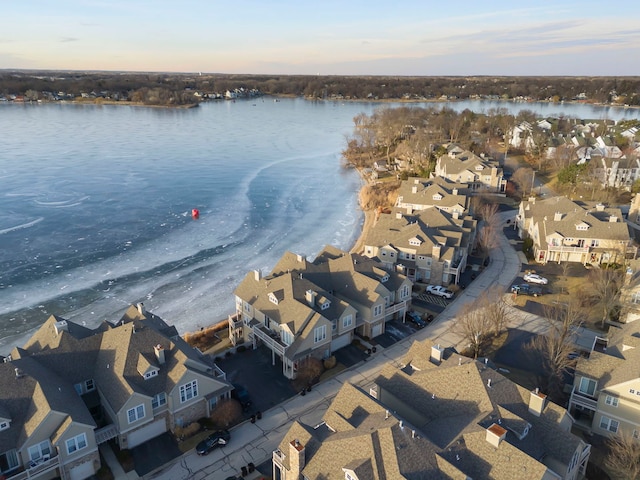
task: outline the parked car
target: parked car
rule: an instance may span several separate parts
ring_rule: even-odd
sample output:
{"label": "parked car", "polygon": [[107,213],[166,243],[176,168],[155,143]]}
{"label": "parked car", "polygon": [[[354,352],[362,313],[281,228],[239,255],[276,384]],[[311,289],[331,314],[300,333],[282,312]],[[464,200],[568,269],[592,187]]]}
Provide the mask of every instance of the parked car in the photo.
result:
{"label": "parked car", "polygon": [[526,273],[523,277],[524,281],[531,283],[539,284],[544,285],[548,284],[548,279],[537,274],[533,273]]}
{"label": "parked car", "polygon": [[422,318],[417,312],[413,311],[408,311],[406,314],[406,318],[411,322],[415,324],[417,327],[422,328],[426,326],[427,322],[424,320]]}
{"label": "parked car", "polygon": [[230,438],[230,433],[226,430],[219,430],[210,435],[202,441],[196,445],[196,451],[198,455],[206,455],[212,450],[220,446],[224,446],[229,442]]}
{"label": "parked car", "polygon": [[513,285],[511,288],[511,292],[515,293],[520,294],[530,295],[536,297],[543,294],[542,288],[535,286],[527,284],[522,284],[518,285]]}
{"label": "parked car", "polygon": [[247,411],[251,407],[252,403],[251,399],[248,392],[244,387],[239,385],[235,385],[232,391],[232,398],[236,399],[240,403],[242,407],[243,411]]}
{"label": "parked car", "polygon": [[449,290],[442,286],[438,286],[430,285],[426,287],[426,292],[431,294],[449,299],[453,297],[454,293],[450,290]]}

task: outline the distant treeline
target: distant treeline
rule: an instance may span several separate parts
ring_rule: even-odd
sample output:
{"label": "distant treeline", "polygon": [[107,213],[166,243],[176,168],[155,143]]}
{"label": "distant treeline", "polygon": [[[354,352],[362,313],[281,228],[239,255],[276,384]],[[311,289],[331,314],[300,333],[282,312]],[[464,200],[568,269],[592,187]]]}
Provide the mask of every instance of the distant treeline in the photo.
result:
{"label": "distant treeline", "polygon": [[26,100],[39,99],[41,92],[61,92],[78,97],[82,94],[108,92],[111,98],[132,99],[141,91],[166,92],[165,96],[181,103],[207,98],[198,94],[219,94],[240,89],[255,90],[268,95],[296,95],[310,98],[392,100],[466,99],[475,98],[520,99],[535,101],[582,101],[607,104],[611,103],[633,105],[640,105],[640,77],[432,77],[253,75],[107,72],[49,71],[5,71],[0,71],[0,93],[5,99],[13,95],[23,95]]}

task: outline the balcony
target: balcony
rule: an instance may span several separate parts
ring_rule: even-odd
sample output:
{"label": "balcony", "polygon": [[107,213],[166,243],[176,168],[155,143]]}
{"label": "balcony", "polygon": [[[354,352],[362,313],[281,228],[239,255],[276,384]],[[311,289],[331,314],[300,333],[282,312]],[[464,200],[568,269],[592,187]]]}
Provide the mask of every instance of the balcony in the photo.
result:
{"label": "balcony", "polygon": [[117,437],[118,431],[116,425],[111,424],[102,428],[95,430],[95,436],[97,444],[99,445],[106,442],[111,439]]}
{"label": "balcony", "polygon": [[389,317],[388,316],[400,311],[405,311],[408,307],[407,308],[408,301],[401,301],[401,302],[391,305],[385,308],[385,319]]}
{"label": "balcony", "polygon": [[281,340],[278,334],[268,329],[261,324],[259,324],[253,327],[253,333],[257,339],[259,339],[269,348],[274,352],[282,356],[284,355],[287,345],[283,342]]}
{"label": "balcony", "polygon": [[557,245],[547,244],[547,251],[551,252],[572,253],[589,253],[589,247],[587,246],[581,247],[577,246]]}
{"label": "balcony", "polygon": [[580,406],[593,411],[597,411],[597,400],[585,395],[574,389],[570,399],[570,405]]}
{"label": "balcony", "polygon": [[4,474],[8,480],[22,480],[33,479],[43,477],[58,468],[60,464],[59,457],[57,455],[52,458],[48,458],[46,455],[37,461],[31,461],[26,467],[24,471],[19,472],[14,475],[9,472]]}

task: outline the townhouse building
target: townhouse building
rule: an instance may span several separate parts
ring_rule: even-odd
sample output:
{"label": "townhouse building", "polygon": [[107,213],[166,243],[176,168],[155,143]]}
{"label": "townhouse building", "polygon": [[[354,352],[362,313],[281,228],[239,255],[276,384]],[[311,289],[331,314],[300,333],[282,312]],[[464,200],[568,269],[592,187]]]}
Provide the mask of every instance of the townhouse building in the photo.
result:
{"label": "townhouse building", "polygon": [[611,326],[607,336],[606,349],[593,351],[588,358],[581,358],[577,361],[573,386],[569,402],[569,410],[576,420],[576,424],[588,431],[605,436],[621,435],[625,434],[636,439],[640,438],[640,374],[637,367],[640,363],[640,322],[632,322],[618,326]]}
{"label": "townhouse building", "polygon": [[453,182],[463,183],[467,184],[469,189],[474,192],[481,192],[496,193],[505,192],[507,181],[504,177],[502,168],[499,166],[498,162],[482,154],[479,156],[470,151],[464,150],[454,144],[447,147],[447,153],[438,158],[433,175],[445,178]]}
{"label": "townhouse building", "polygon": [[445,178],[440,177],[436,177],[428,179],[413,177],[405,181],[402,181],[398,191],[395,207],[409,212],[427,209],[433,207],[451,214],[457,213],[461,215],[466,212],[473,213],[471,207],[470,196],[471,192],[466,184],[453,182]]}
{"label": "townhouse building", "polygon": [[477,222],[471,216],[461,213],[456,209],[452,213],[433,207],[411,213],[410,208],[406,213],[399,209],[395,209],[390,213],[381,213],[376,222],[369,230],[364,239],[364,255],[377,260],[389,271],[398,271],[404,274],[411,280],[443,285],[456,284],[467,265],[468,255],[475,245],[475,239]]}
{"label": "townhouse building", "polygon": [[404,365],[384,367],[379,376],[366,391],[350,384],[343,385],[318,425],[304,425],[300,420],[293,424],[272,455],[273,479],[296,480],[303,478],[343,478],[350,480],[377,478],[410,478],[454,479],[485,478],[510,480],[519,478],[534,479],[576,479],[584,475],[591,450],[589,445],[570,432],[572,420],[565,409],[551,402],[538,389],[530,391],[510,381],[484,363],[460,356],[427,340],[412,344]]}
{"label": "townhouse building", "polygon": [[554,262],[578,262],[584,264],[623,263],[626,258],[635,258],[637,250],[631,239],[628,225],[623,219],[620,208],[608,207],[599,203],[573,201],[564,196],[541,199],[532,198],[521,202],[516,219],[516,224],[520,238],[528,237],[533,240],[534,260],[539,263]]}
{"label": "townhouse building", "polygon": [[122,449],[133,448],[177,426],[184,426],[210,414],[218,401],[229,397],[232,388],[225,375],[210,359],[185,343],[176,330],[138,304],[129,308],[116,324],[105,322],[94,330],[56,316],[51,316],[34,334],[22,348],[15,348],[0,366],[0,475],[15,480],[57,478],[79,480],[93,475],[101,465],[97,446],[114,438]]}
{"label": "townhouse building", "polygon": [[312,262],[303,256],[286,252],[268,276],[262,276],[260,271],[249,272],[234,292],[236,311],[229,319],[229,336],[234,345],[249,343],[255,348],[259,345],[265,345],[271,350],[273,363],[281,362],[283,375],[288,378],[295,378],[300,363],[310,357],[325,359],[334,351],[349,344],[353,340],[355,332],[364,337],[376,337],[384,332],[386,323],[392,319],[401,319],[410,307],[412,282],[403,274],[386,270],[380,262],[364,256],[345,252],[327,245]]}

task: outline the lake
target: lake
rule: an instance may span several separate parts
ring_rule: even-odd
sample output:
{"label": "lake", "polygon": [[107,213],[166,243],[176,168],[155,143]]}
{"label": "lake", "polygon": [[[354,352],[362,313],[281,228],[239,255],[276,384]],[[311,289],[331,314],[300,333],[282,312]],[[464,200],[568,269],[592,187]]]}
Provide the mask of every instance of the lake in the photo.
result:
{"label": "lake", "polygon": [[[286,250],[312,257],[327,243],[348,250],[359,236],[363,218],[356,199],[362,182],[354,171],[341,169],[340,158],[357,113],[370,113],[389,104],[261,98],[244,101],[207,103],[193,109],[179,109],[61,104],[0,104],[0,131],[4,132],[0,158],[0,352],[5,354],[52,314],[94,327],[103,320],[116,321],[130,304],[140,302],[184,333],[221,320],[234,311],[233,289],[250,270],[260,269],[266,274]],[[468,101],[446,104],[458,111],[468,108],[478,112],[504,107],[515,113],[523,108],[544,116],[563,115],[580,118],[638,118],[638,110],[573,104],[519,103],[492,101]],[[190,214],[195,207],[201,212],[197,221]]]}

